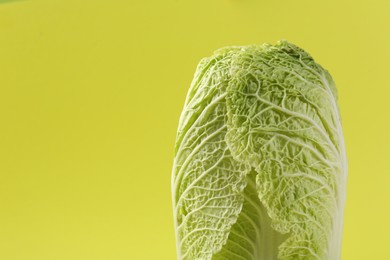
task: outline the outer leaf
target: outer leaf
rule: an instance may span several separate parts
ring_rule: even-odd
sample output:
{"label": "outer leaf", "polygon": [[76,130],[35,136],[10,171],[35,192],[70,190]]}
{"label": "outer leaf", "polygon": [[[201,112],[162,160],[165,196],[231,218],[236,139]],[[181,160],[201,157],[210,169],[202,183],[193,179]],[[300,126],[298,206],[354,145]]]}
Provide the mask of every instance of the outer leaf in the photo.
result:
{"label": "outer leaf", "polygon": [[234,160],[224,139],[227,131],[226,121],[227,113],[225,101],[227,82],[227,74],[230,67],[231,51],[227,50],[209,59],[203,59],[198,68],[187,98],[180,122],[176,146],[175,165],[173,171],[173,180],[172,184],[175,221],[177,236],[178,259],[210,259],[215,252],[219,251],[226,242],[231,227],[235,222],[242,208],[243,200],[241,193],[245,186],[245,175],[249,169]]}
{"label": "outer leaf", "polygon": [[227,142],[235,158],[241,163],[248,163],[258,172],[257,185],[260,198],[272,220],[272,226],[281,233],[290,233],[289,238],[280,246],[279,259],[340,259],[340,242],[346,171],[345,153],[338,110],[336,103],[335,88],[328,73],[318,65],[314,61],[307,53],[295,46],[286,42],[282,42],[275,46],[250,47],[235,57],[232,67],[234,73],[230,82],[227,99],[228,117],[228,131]]}

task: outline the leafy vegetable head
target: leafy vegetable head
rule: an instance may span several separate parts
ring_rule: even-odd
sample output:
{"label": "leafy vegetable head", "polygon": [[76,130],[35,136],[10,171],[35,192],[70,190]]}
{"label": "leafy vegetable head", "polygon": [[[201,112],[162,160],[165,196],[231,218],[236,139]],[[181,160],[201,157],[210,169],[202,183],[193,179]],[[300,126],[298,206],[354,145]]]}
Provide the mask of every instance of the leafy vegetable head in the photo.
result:
{"label": "leafy vegetable head", "polygon": [[312,57],[303,50],[283,40],[274,46],[266,44],[259,46],[231,47],[218,50],[212,57],[203,59],[198,66],[186,100],[180,120],[176,144],[172,181],[173,200],[178,252],[179,259],[235,259],[262,260],[285,259],[323,259],[336,260],[340,258],[347,163],[334,82],[328,72],[315,62]]}

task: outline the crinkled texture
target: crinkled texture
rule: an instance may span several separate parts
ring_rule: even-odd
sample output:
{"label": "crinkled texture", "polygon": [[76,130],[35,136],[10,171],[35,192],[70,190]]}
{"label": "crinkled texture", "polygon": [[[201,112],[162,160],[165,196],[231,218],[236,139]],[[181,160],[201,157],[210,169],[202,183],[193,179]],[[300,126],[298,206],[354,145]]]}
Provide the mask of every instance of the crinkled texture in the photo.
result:
{"label": "crinkled texture", "polygon": [[347,163],[334,83],[329,73],[316,63],[309,54],[291,43],[283,41],[274,46],[269,45],[222,48],[211,57],[203,59],[199,64],[189,91],[180,121],[177,138],[172,182],[173,200],[178,252],[179,259],[212,259],[216,260],[229,259],[267,260],[280,259],[321,259],[338,260],[340,256]]}

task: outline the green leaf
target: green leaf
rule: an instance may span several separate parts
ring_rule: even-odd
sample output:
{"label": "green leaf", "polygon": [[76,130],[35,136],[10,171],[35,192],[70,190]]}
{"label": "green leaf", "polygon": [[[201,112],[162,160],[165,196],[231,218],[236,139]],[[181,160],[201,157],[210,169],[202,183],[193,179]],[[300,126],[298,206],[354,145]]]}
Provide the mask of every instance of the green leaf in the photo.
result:
{"label": "green leaf", "polygon": [[14,2],[21,1],[25,1],[23,0],[0,0],[0,4]]}

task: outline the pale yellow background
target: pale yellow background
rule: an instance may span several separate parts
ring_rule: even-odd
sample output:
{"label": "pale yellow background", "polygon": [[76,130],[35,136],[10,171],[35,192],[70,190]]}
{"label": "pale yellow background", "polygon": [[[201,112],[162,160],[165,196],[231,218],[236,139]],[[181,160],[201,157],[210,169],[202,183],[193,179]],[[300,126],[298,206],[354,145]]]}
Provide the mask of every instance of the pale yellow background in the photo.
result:
{"label": "pale yellow background", "polygon": [[349,176],[343,248],[343,260],[390,260],[390,114],[390,0],[357,1],[353,0],[147,0],[108,1],[88,0],[27,0],[0,4],[0,260],[165,260],[176,259],[170,196],[170,178],[176,127],[187,89],[198,61],[220,47],[268,42],[273,44],[279,39],[288,39],[310,52],[333,76],[338,86],[349,161]]}

